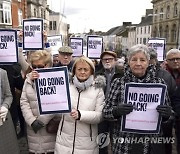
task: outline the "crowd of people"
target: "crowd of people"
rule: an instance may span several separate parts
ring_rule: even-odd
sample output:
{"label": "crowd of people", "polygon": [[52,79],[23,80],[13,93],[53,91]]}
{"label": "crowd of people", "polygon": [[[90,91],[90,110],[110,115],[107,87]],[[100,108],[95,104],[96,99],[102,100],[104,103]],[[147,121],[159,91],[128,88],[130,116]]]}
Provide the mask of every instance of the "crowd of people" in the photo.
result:
{"label": "crowd of people", "polygon": [[[59,55],[51,55],[50,49],[31,51],[26,60],[20,48],[19,51],[18,64],[10,66],[1,66],[0,72],[1,94],[0,123],[0,153],[5,154],[19,154],[19,149],[17,139],[23,136],[27,137],[29,153],[34,154],[120,154],[172,154],[172,143],[161,143],[157,144],[149,142],[134,143],[123,143],[116,140],[122,138],[138,138],[165,137],[173,138],[172,132],[174,127],[175,133],[177,154],[180,154],[180,59],[180,50],[176,49],[169,50],[166,54],[166,59],[161,63],[158,62],[157,53],[154,49],[142,44],[137,44],[129,49],[127,53],[127,57],[118,57],[115,51],[103,51],[99,57],[100,61],[83,56],[79,57],[73,57],[73,50],[68,46],[63,46],[58,49]],[[122,131],[122,121],[123,117],[132,113],[136,108],[131,104],[125,103],[125,91],[127,83],[147,84],[159,84],[166,85],[167,89],[164,100],[155,109],[160,117],[159,132],[155,134],[145,133],[126,132]],[[38,79],[39,75],[36,69],[58,67],[67,66],[69,73],[69,84],[71,103],[71,112],[62,114],[52,114],[40,115],[38,106],[37,91],[34,80]],[[46,127],[54,117],[58,117],[58,128],[57,133],[48,133]],[[17,133],[17,125],[19,120],[22,132]],[[19,100],[17,94],[20,93]]]}

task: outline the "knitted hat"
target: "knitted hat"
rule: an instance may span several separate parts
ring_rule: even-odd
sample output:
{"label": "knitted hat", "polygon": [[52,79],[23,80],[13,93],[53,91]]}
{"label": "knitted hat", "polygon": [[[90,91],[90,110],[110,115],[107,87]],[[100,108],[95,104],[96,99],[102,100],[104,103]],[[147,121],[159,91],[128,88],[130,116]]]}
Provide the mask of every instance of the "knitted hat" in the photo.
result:
{"label": "knitted hat", "polygon": [[73,51],[71,47],[67,46],[63,46],[58,49],[59,53],[66,53],[73,54]]}
{"label": "knitted hat", "polygon": [[95,67],[94,64],[91,59],[87,58],[89,57],[82,56],[82,57],[77,58],[74,63],[72,69],[72,76],[74,76],[75,72],[75,67],[77,63],[78,62],[83,61],[87,62],[90,66],[93,72],[93,75],[95,71]]}

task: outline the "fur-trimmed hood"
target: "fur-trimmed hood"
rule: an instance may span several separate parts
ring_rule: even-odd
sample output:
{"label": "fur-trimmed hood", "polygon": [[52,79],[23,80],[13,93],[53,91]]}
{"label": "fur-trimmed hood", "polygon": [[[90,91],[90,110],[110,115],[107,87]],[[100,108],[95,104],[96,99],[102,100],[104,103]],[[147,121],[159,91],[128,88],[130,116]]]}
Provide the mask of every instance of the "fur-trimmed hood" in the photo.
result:
{"label": "fur-trimmed hood", "polygon": [[[106,85],[106,80],[104,76],[100,75],[99,75],[95,77],[94,80],[93,86],[96,88],[103,88],[103,90]],[[72,73],[69,73],[69,81],[72,85],[73,81],[73,78]]]}

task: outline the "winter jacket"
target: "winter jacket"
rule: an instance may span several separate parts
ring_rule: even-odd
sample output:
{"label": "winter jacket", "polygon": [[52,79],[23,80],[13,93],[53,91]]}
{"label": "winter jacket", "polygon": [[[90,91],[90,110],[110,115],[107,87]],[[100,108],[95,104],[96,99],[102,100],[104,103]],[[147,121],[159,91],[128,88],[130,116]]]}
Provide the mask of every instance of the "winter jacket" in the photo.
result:
{"label": "winter jacket", "polygon": [[[33,81],[31,81],[30,76],[30,74],[28,74],[26,79],[24,85],[20,101],[21,109],[25,120],[27,125],[27,137],[28,141],[29,151],[35,153],[40,153],[53,152],[54,150],[56,134],[50,134],[46,132],[46,126],[50,120],[51,119],[53,118],[53,115],[40,115],[38,108],[38,103],[36,94],[35,85]],[[34,132],[31,126],[31,125],[36,119],[39,120],[45,124],[45,127],[41,128],[37,133]]]}
{"label": "winter jacket", "polygon": [[98,154],[98,145],[96,141],[97,135],[98,135],[98,131],[97,124],[101,121],[102,117],[102,110],[104,103],[104,93],[102,89],[103,88],[96,88],[96,87],[92,85],[88,88],[83,91],[78,91],[74,84],[70,84],[70,88],[71,100],[72,108],[79,110],[80,114],[81,114],[80,119],[81,120],[76,120],[71,117],[69,113],[63,115],[60,123],[58,132],[57,134],[55,150],[55,154]]}
{"label": "winter jacket", "polygon": [[[15,154],[19,154],[19,150],[18,143],[15,130],[14,127],[10,113],[11,112],[8,112],[5,123],[4,121],[3,123],[4,124],[0,126],[0,153],[5,154],[11,154],[11,153]],[[4,70],[0,69],[0,74],[1,92],[1,105],[4,106],[9,109],[11,105],[12,101],[12,95],[10,89],[9,83],[8,81],[7,72]]]}

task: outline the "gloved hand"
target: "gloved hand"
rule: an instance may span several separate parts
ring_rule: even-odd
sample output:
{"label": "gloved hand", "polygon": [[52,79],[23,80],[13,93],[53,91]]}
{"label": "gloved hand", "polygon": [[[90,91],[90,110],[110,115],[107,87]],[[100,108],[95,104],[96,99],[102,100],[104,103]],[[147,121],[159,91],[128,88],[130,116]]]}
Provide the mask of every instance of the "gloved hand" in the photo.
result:
{"label": "gloved hand", "polygon": [[162,117],[169,118],[172,114],[173,116],[172,107],[171,106],[165,105],[158,105],[156,109]]}
{"label": "gloved hand", "polygon": [[42,128],[44,127],[44,123],[38,120],[35,120],[31,125],[31,126],[35,133],[37,133],[37,131],[38,131]]}
{"label": "gloved hand", "polygon": [[133,105],[129,104],[121,104],[117,106],[118,107],[113,108],[113,116],[117,118],[121,117],[120,116],[128,114],[133,111]]}
{"label": "gloved hand", "polygon": [[5,122],[8,111],[8,109],[6,108],[7,107],[1,106],[0,111],[0,116],[3,122]]}

